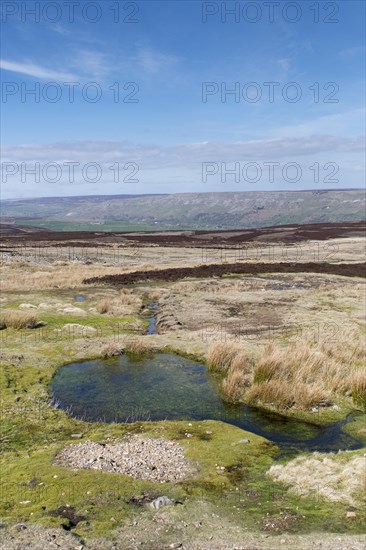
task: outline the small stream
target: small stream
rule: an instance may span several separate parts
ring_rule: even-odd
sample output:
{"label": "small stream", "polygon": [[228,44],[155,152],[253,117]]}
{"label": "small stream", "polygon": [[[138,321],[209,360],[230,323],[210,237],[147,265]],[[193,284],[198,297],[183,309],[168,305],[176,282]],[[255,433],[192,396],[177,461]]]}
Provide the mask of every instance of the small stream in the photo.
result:
{"label": "small stream", "polygon": [[100,421],[121,423],[141,421],[178,420],[220,420],[262,436],[277,444],[287,455],[301,451],[320,451],[325,452],[361,448],[362,444],[342,430],[343,426],[352,420],[356,412],[340,422],[324,426],[288,419],[277,414],[270,414],[243,404],[230,404],[223,400],[220,391],[220,377],[210,372],[204,364],[170,353],[159,353],[152,355],[136,357],[125,355],[113,358],[79,362],[65,365],[58,370],[50,385],[53,404],[69,413],[76,418],[92,422]]}
{"label": "small stream", "polygon": [[157,333],[156,322],[156,313],[158,309],[158,302],[149,302],[141,316],[144,320],[148,320],[149,323],[146,334],[148,335],[152,335]]}

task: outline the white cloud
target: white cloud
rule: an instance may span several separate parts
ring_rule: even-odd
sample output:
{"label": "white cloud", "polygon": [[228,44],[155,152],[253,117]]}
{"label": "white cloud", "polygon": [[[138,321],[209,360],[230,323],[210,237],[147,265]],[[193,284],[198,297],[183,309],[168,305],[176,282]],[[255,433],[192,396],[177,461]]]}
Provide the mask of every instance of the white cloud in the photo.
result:
{"label": "white cloud", "polygon": [[129,56],[116,56],[99,51],[88,49],[75,49],[68,54],[67,60],[62,63],[68,70],[51,69],[29,60],[20,62],[4,59],[0,60],[0,68],[7,71],[44,80],[69,81],[77,81],[94,80],[103,81],[109,76],[115,78],[116,73],[133,75],[137,78],[155,78],[162,74],[173,73],[178,60],[176,57],[146,47],[136,46],[137,54]]}
{"label": "white cloud", "polygon": [[4,70],[37,78],[46,80],[67,81],[73,81],[77,80],[77,76],[71,73],[57,71],[50,69],[45,68],[33,63],[29,62],[23,62],[19,63],[2,59],[0,62],[0,68]]}
{"label": "white cloud", "polygon": [[284,136],[296,138],[322,134],[337,136],[345,136],[351,131],[353,135],[365,132],[365,108],[360,108],[345,112],[328,115],[324,115],[312,120],[309,120],[303,123],[277,128],[271,131],[272,136],[281,138]]}
{"label": "white cloud", "polygon": [[93,161],[102,163],[135,161],[150,169],[158,169],[169,166],[181,167],[192,166],[205,161],[219,162],[224,161],[243,161],[272,160],[314,156],[323,153],[356,153],[364,151],[364,138],[360,137],[352,138],[341,138],[324,135],[314,135],[305,137],[291,138],[278,138],[263,140],[240,141],[228,143],[207,141],[169,146],[158,146],[151,144],[135,144],[128,142],[106,142],[90,141],[57,143],[41,145],[23,145],[7,147],[3,147],[3,160],[10,162],[25,162],[29,161],[48,162],[73,161],[84,163]]}
{"label": "white cloud", "polygon": [[348,48],[340,51],[339,53],[340,57],[344,59],[348,59],[356,57],[360,55],[361,55],[365,56],[366,50],[365,46],[356,46],[354,47]]}
{"label": "white cloud", "polygon": [[115,67],[112,62],[108,62],[107,55],[103,53],[90,50],[80,50],[75,52],[73,56],[73,60],[71,65],[74,69],[75,67],[79,73],[82,72],[87,75],[91,78],[103,78],[110,71]]}
{"label": "white cloud", "polygon": [[153,75],[170,70],[175,66],[177,62],[177,58],[173,56],[144,47],[140,49],[136,58],[136,61],[139,67],[148,75]]}
{"label": "white cloud", "polygon": [[[135,144],[128,142],[74,142],[39,145],[22,145],[3,148],[2,198],[45,196],[61,196],[97,194],[203,192],[219,190],[234,191],[297,189],[362,187],[364,179],[363,154],[364,142],[362,138],[343,138],[318,135],[296,138],[282,138],[228,143],[207,141],[170,146],[160,146],[152,144]],[[238,181],[231,175],[223,185],[220,169],[234,171],[235,163],[241,166],[256,163],[261,167],[263,177],[258,183],[250,181],[253,168],[249,168],[249,179]],[[283,180],[282,169],[288,163],[297,163],[302,169],[302,179],[294,185]],[[207,165],[202,163],[216,164],[215,176],[203,181],[203,171]],[[87,163],[98,163],[101,176],[96,182],[90,181],[95,173],[95,167],[85,172]],[[268,163],[279,163],[275,170],[275,181],[267,181]],[[314,179],[314,163],[319,163],[321,179],[317,184]],[[130,163],[135,163],[137,182],[131,182],[128,177],[133,168]],[[57,163],[60,177],[53,180],[54,169],[46,163]],[[336,174],[328,163],[339,165]],[[70,178],[70,163],[76,163],[72,169],[74,177]],[[38,183],[34,175],[35,168],[40,175]],[[324,177],[333,175],[337,178],[330,181]],[[114,178],[118,166],[118,179]]]}

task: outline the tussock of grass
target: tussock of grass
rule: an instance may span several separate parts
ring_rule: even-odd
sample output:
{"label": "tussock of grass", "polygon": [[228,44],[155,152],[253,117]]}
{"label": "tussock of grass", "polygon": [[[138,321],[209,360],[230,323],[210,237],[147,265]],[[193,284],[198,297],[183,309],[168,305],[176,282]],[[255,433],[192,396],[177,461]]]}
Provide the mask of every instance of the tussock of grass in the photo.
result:
{"label": "tussock of grass", "polygon": [[285,380],[284,381],[274,379],[266,380],[261,383],[256,383],[248,389],[246,396],[249,403],[257,405],[268,405],[278,409],[288,409],[295,406],[300,409],[308,409],[315,406],[320,406],[329,404],[329,392],[314,385],[308,385],[300,383],[294,384]]}
{"label": "tussock of grass", "polygon": [[96,309],[98,313],[103,315],[107,314],[116,317],[121,316],[135,312],[139,310],[141,306],[142,301],[140,297],[134,294],[131,290],[127,289],[122,289],[119,296],[112,298],[103,298],[98,301],[96,305]]}
{"label": "tussock of grass", "polygon": [[355,373],[352,379],[352,396],[354,403],[358,406],[363,410],[366,411],[366,371],[360,371]]}
{"label": "tussock of grass", "polygon": [[270,404],[280,408],[287,409],[294,405],[291,385],[285,381],[273,380],[266,380],[261,383],[255,383],[249,389],[246,394],[247,401],[251,404]]}
{"label": "tussock of grass", "polygon": [[242,399],[245,389],[250,386],[252,379],[252,373],[254,365],[254,360],[241,350],[236,350],[235,356],[232,359],[227,375],[222,384],[222,388],[226,398],[233,402],[237,402]]}
{"label": "tussock of grass", "polygon": [[231,344],[225,343],[219,343],[210,347],[208,351],[207,358],[207,362],[210,369],[217,371],[223,372],[227,372],[231,366],[232,362],[238,353],[239,349]]}
{"label": "tussock of grass", "polygon": [[140,303],[140,298],[133,294],[133,291],[129,289],[121,289],[120,294],[120,303],[124,305],[136,305]]}
{"label": "tussock of grass", "polygon": [[277,409],[295,408],[305,410],[314,407],[331,405],[335,395],[351,395],[356,405],[366,410],[366,374],[363,369],[365,358],[365,345],[362,333],[344,333],[337,341],[326,340],[314,342],[313,335],[306,336],[300,341],[293,342],[286,348],[272,342],[265,349],[255,363],[239,348],[226,343],[217,344],[210,349],[208,355],[208,364],[212,368],[227,375],[222,386],[224,394],[231,400],[236,401],[243,398],[251,404]]}
{"label": "tussock of grass", "polygon": [[228,376],[224,380],[222,384],[222,388],[225,395],[230,401],[235,402],[240,401],[243,396],[246,384],[246,379],[245,375],[242,371],[230,369]]}
{"label": "tussock of grass", "polygon": [[107,298],[106,298],[99,300],[96,305],[96,308],[99,314],[105,314],[111,312],[113,305],[111,300]]}
{"label": "tussock of grass", "polygon": [[277,375],[281,372],[281,376],[282,375],[287,373],[283,373],[283,364],[281,360],[282,356],[276,351],[272,343],[267,347],[265,354],[261,358],[256,365],[253,373],[254,377],[254,382],[258,384],[262,382],[269,381],[273,379]]}
{"label": "tussock of grass", "polygon": [[0,324],[3,324],[7,327],[11,327],[17,329],[22,329],[35,326],[38,320],[35,314],[28,312],[9,310],[3,310],[0,315]]}
{"label": "tussock of grass", "polygon": [[108,358],[120,355],[121,354],[123,350],[122,346],[117,343],[113,342],[109,342],[111,343],[107,343],[103,348],[102,347],[101,354],[103,358]]}
{"label": "tussock of grass", "polygon": [[351,455],[341,452],[337,454],[329,454],[313,453],[312,457],[302,456],[298,457],[284,465],[273,465],[266,474],[274,480],[289,485],[289,491],[304,496],[312,494],[336,502],[344,502],[350,504],[354,504],[362,494],[365,480],[364,462],[365,458],[359,455]]}
{"label": "tussock of grass", "polygon": [[311,384],[311,385],[298,382],[298,383],[294,385],[293,392],[294,401],[297,407],[301,409],[309,409],[312,407],[324,406],[328,406],[332,403],[331,399],[330,392],[320,387],[316,384]]}
{"label": "tussock of grass", "polygon": [[126,339],[124,348],[126,353],[135,354],[137,355],[146,353],[150,353],[156,351],[156,349],[143,338],[134,337]]}

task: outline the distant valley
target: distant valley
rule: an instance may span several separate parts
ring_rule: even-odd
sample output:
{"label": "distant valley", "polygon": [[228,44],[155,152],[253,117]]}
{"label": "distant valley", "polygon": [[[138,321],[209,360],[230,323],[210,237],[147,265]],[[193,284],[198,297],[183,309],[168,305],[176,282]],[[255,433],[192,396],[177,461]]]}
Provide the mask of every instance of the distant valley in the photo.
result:
{"label": "distant valley", "polygon": [[365,220],[366,206],[364,190],[315,190],[309,191],[194,193],[185,193],[165,195],[126,195],[63,197],[7,200],[1,201],[2,222],[32,226],[61,231],[93,230],[104,231],[142,231],[180,229],[227,229],[256,228],[296,223],[301,224],[354,221]]}

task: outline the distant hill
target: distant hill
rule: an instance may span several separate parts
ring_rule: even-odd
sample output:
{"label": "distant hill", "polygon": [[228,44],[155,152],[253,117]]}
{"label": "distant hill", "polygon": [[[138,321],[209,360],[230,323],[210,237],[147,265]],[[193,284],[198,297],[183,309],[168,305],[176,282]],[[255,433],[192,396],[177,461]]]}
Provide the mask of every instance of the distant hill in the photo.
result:
{"label": "distant hill", "polygon": [[240,192],[183,193],[167,195],[126,195],[65,197],[5,200],[0,202],[3,221],[60,230],[86,230],[91,228],[101,231],[109,231],[165,229],[208,229],[255,228],[295,223],[301,224],[366,220],[365,192],[361,190],[315,190],[310,191]]}

